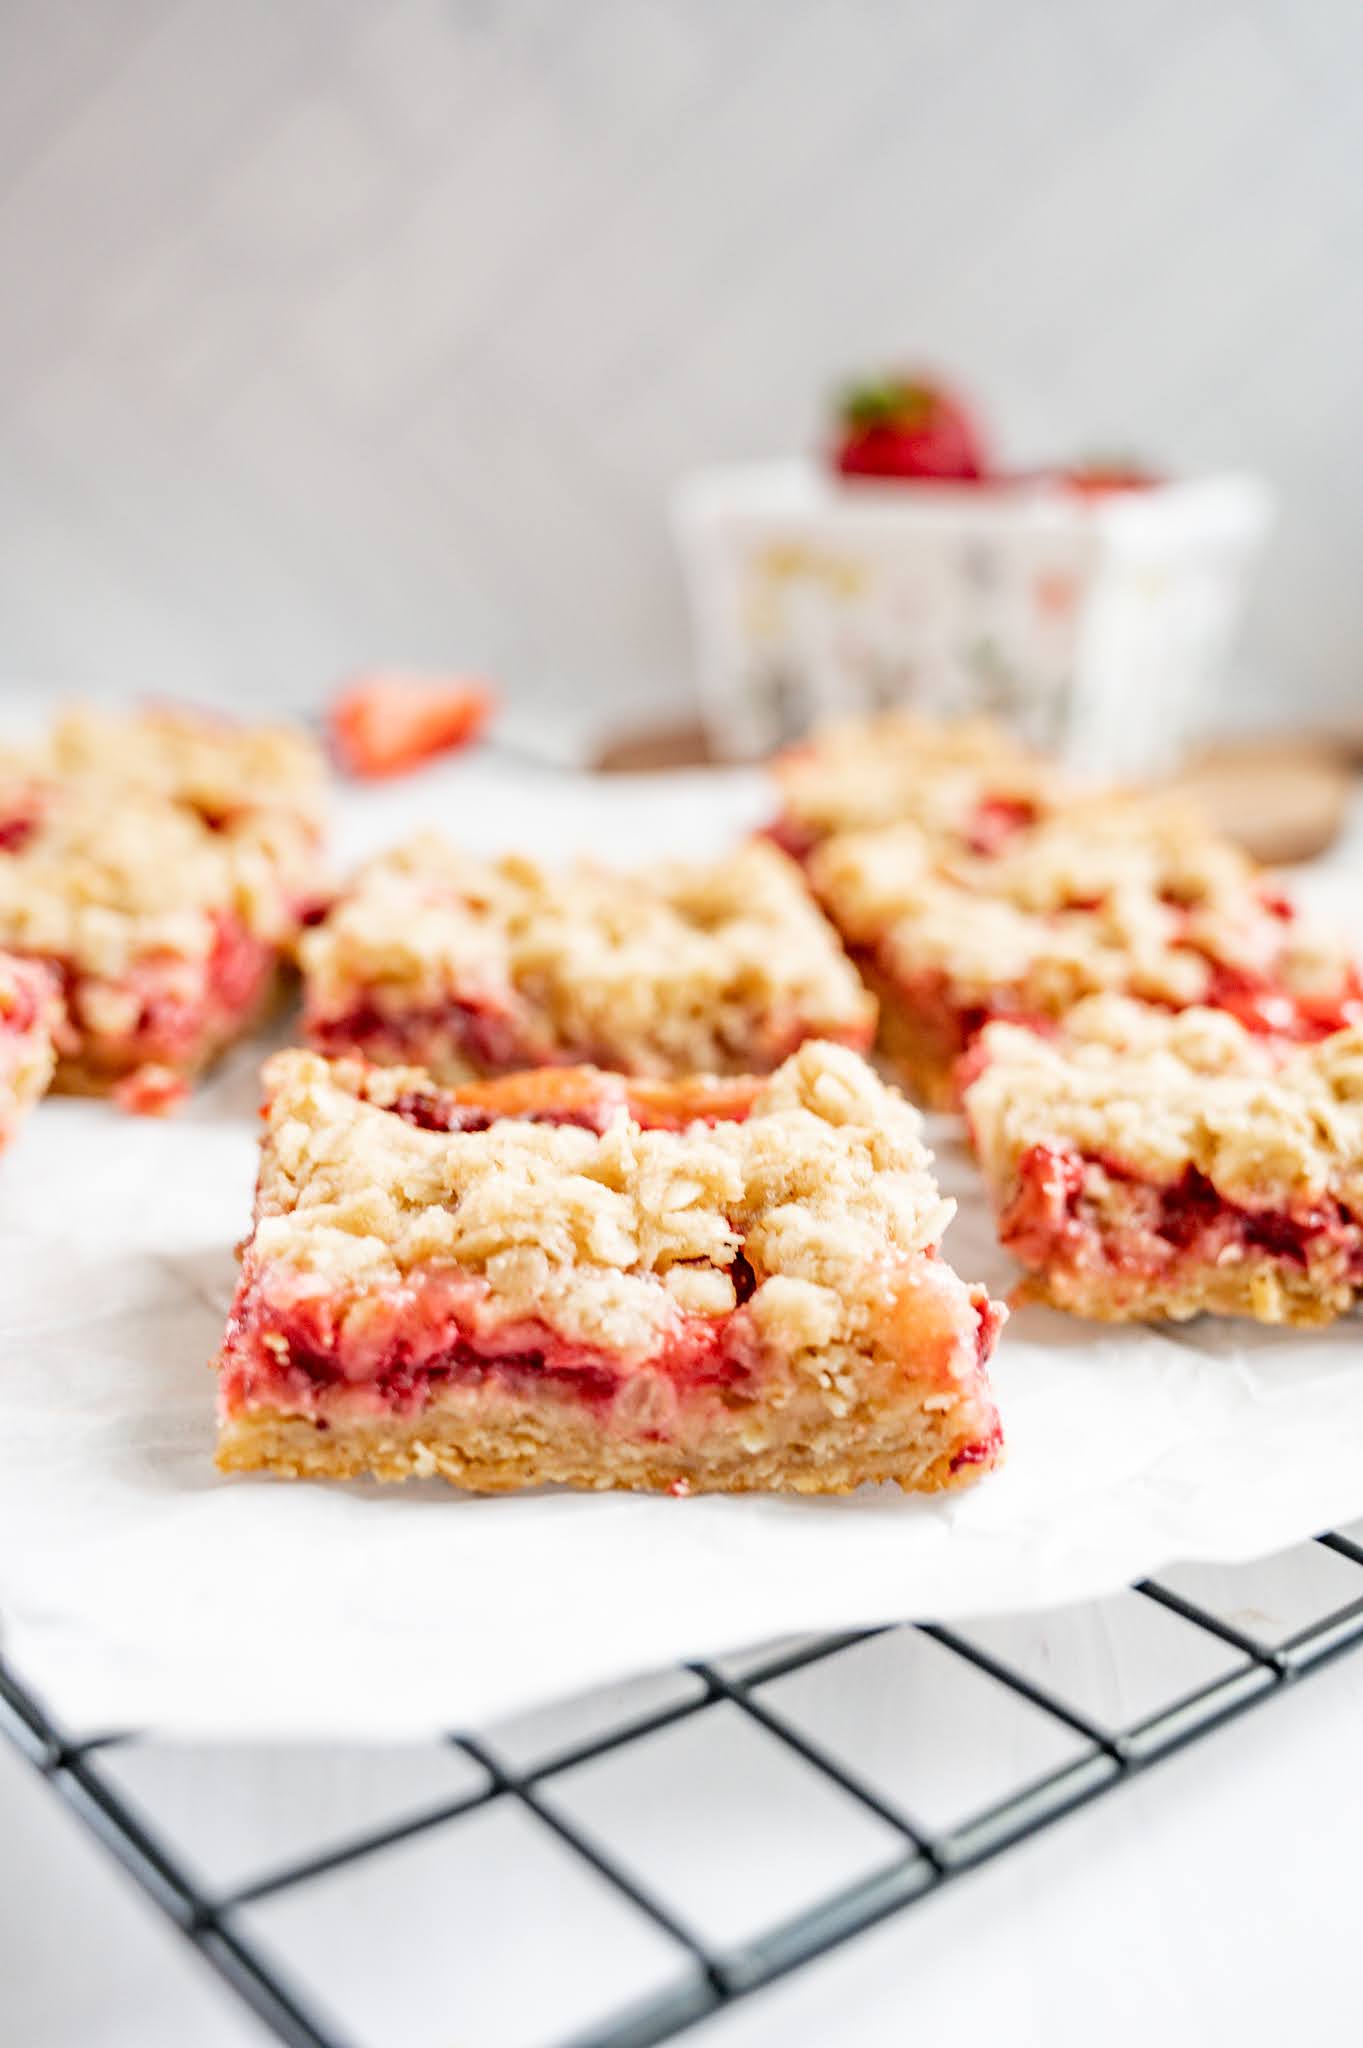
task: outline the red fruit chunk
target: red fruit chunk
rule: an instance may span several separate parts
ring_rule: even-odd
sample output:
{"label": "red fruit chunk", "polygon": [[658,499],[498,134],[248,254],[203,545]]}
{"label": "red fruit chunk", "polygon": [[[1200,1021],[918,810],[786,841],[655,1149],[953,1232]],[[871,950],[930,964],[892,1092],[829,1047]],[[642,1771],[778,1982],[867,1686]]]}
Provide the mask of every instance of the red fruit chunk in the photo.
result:
{"label": "red fruit chunk", "polygon": [[834,451],[835,466],[844,475],[910,480],[975,481],[985,477],[989,467],[981,436],[967,408],[946,389],[924,378],[905,376],[852,387],[840,405],[841,438]]}
{"label": "red fruit chunk", "polygon": [[112,1089],[112,1097],[120,1107],[132,1113],[150,1117],[170,1115],[185,1102],[189,1093],[189,1084],[183,1075],[163,1064],[148,1063],[135,1069],[118,1081]]}
{"label": "red fruit chunk", "polygon": [[1081,462],[1058,472],[1058,479],[1068,487],[1084,494],[1095,496],[1153,488],[1162,481],[1159,475],[1138,462],[1122,459],[1097,459]]}
{"label": "red fruit chunk", "polygon": [[481,732],[495,708],[495,695],[485,683],[468,677],[423,676],[393,672],[375,672],[356,679],[337,694],[329,713],[331,736],[339,760],[353,775],[379,777],[404,773],[436,755],[468,744]]}

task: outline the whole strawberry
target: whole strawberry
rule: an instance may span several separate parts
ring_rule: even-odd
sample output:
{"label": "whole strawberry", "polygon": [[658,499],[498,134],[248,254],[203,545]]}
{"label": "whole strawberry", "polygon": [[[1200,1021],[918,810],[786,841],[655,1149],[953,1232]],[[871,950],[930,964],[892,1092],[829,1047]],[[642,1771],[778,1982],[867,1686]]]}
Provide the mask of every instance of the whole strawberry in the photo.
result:
{"label": "whole strawberry", "polygon": [[922,376],[891,376],[852,387],[845,393],[839,408],[841,435],[834,449],[834,465],[843,475],[906,480],[975,481],[988,475],[988,464],[979,432],[966,407],[943,387]]}

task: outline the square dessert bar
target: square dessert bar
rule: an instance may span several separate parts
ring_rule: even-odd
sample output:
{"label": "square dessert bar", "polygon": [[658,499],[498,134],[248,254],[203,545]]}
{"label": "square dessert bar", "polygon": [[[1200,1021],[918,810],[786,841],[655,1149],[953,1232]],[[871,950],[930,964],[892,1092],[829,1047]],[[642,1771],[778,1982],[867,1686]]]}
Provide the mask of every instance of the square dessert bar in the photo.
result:
{"label": "square dessert bar", "polygon": [[54,1063],[53,1035],[60,1009],[55,979],[39,964],[0,953],[0,1150],[9,1143],[24,1112],[44,1093],[51,1079]]}
{"label": "square dessert bar", "polygon": [[40,743],[0,754],[0,947],[48,966],[61,990],[56,1087],[84,1092],[112,1092],[133,1108],[165,1108],[214,1054],[244,1031],[270,1000],[278,967],[319,894],[322,762],[306,738],[269,729],[250,731],[165,711],[122,719],[73,712]]}
{"label": "square dessert bar", "polygon": [[955,1065],[982,1025],[994,1016],[1056,1021],[1087,995],[1113,990],[1174,1010],[1198,1003],[1228,1010],[1251,1029],[1309,1040],[1340,1028],[1363,1010],[1358,972],[1344,943],[1308,924],[1273,882],[1177,802],[1159,796],[1089,797],[1017,833],[993,853],[944,857],[915,825],[901,825],[829,839],[810,857],[810,883],[881,999],[883,1046],[915,1090],[937,1105],[953,1101]]}
{"label": "square dessert bar", "polygon": [[1016,832],[1051,814],[1074,796],[1058,765],[1027,750],[995,723],[984,719],[939,720],[906,711],[892,711],[873,718],[832,724],[777,757],[772,765],[782,808],[770,836],[801,860],[830,835],[902,823],[915,824],[934,845],[953,851],[993,852],[1008,842]]}
{"label": "square dessert bar", "polygon": [[589,1069],[543,1069],[447,1090],[418,1070],[382,1069],[293,1050],[271,1058],[254,1224],[219,1360],[221,1467],[301,1476],[439,1476],[473,1491],[499,1491],[551,1482],[593,1489],[843,1492],[871,1480],[927,1491],[964,1485],[997,1462],[1002,1437],[985,1370],[1004,1312],[938,1256],[952,1206],[935,1187],[915,1112],[849,1049],[811,1041],[767,1079],[634,1080]]}
{"label": "square dessert bar", "polygon": [[998,1021],[985,1028],[970,1062],[977,1070],[963,1097],[970,1130],[998,1216],[1001,1239],[1029,1272],[1024,1292],[1064,1309],[1105,1320],[1187,1318],[1205,1312],[1302,1325],[1325,1323],[1353,1308],[1363,1288],[1363,1027],[1354,1026],[1307,1046],[1254,1033],[1224,1012],[1195,1007],[1174,1014],[1105,995],[1080,1004],[1057,1036]]}
{"label": "square dessert bar", "polygon": [[768,843],[754,844],[707,865],[667,864],[624,874],[584,864],[554,873],[525,858],[479,859],[425,834],[368,865],[299,949],[305,976],[305,1027],[310,1043],[329,1055],[356,1053],[382,1063],[418,1063],[448,1081],[548,1064],[590,1063],[643,1075],[768,1072],[808,1037],[822,1037],[865,1049],[874,1035],[875,1007],[792,862]]}

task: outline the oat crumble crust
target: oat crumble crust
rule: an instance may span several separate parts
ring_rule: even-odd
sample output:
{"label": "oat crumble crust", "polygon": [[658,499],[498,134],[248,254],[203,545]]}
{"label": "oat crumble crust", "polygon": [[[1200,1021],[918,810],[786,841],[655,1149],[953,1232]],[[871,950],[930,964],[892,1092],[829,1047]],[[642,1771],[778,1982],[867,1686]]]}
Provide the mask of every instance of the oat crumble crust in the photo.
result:
{"label": "oat crumble crust", "polygon": [[299,901],[316,890],[321,759],[304,735],[221,725],[164,711],[121,718],[79,708],[60,718],[42,742],[0,753],[0,815],[31,821],[25,834],[0,857],[0,945],[61,960],[88,974],[115,979],[151,953],[201,960],[214,943],[208,912],[232,912],[252,936],[277,945],[291,938]]}
{"label": "oat crumble crust", "polygon": [[246,811],[283,810],[319,834],[324,820],[327,772],[320,747],[298,726],[238,723],[228,718],[174,706],[151,706],[130,714],[111,713],[88,704],[64,709],[34,756],[39,774],[61,780],[94,778],[151,796],[166,796],[216,820],[231,819]]}
{"label": "oat crumble crust", "polygon": [[787,1350],[847,1347],[884,1312],[887,1265],[935,1248],[955,1208],[936,1189],[916,1112],[854,1053],[811,1041],[759,1089],[747,1119],[675,1131],[643,1129],[621,1108],[604,1133],[506,1118],[484,1131],[448,1134],[421,1129],[362,1099],[366,1068],[296,1050],[278,1054],[266,1066],[268,1112],[251,1257],[282,1262],[339,1295],[399,1282],[415,1268],[448,1264],[485,1279],[499,1317],[539,1317],[567,1336],[623,1353],[647,1354],[682,1310],[723,1315],[737,1304],[729,1268],[741,1249],[762,1277],[748,1304],[759,1332]]}
{"label": "oat crumble crust", "polygon": [[198,961],[211,950],[214,933],[206,912],[233,911],[253,936],[280,945],[292,935],[296,899],[315,881],[313,853],[283,819],[248,814],[229,831],[213,831],[180,805],[94,781],[52,784],[41,791],[35,828],[26,842],[0,857],[0,945],[69,962],[85,972],[114,979],[151,953]]}
{"label": "oat crumble crust", "polygon": [[985,719],[939,720],[906,711],[891,711],[877,717],[831,724],[772,763],[787,823],[813,841],[834,833],[910,821],[937,838],[955,839],[967,831],[982,799],[1016,800],[1043,815],[1068,800],[1069,786],[1057,765],[1029,752],[997,725]]}
{"label": "oat crumble crust", "polygon": [[1254,864],[1179,804],[1156,795],[1085,800],[1027,830],[992,857],[939,859],[929,840],[911,824],[832,838],[815,851],[809,867],[813,887],[849,943],[875,949],[881,967],[894,979],[939,976],[961,1006],[988,1005],[1001,990],[1018,991],[1023,1008],[1058,1017],[1086,994],[1120,989],[1160,1003],[1195,1004],[1210,994],[1218,965],[1268,976],[1300,997],[1327,996],[1348,978],[1348,949],[1300,917],[1287,924],[1264,903]]}
{"label": "oat crumble crust", "polygon": [[1313,1045],[1286,1045],[1252,1034],[1224,1012],[1197,1007],[1169,1014],[1117,997],[1103,996],[1081,1003],[1066,1020],[1063,1036],[1054,1039],[1005,1022],[990,1023],[982,1036],[983,1069],[965,1092],[965,1108],[986,1178],[996,1190],[1007,1187],[1022,1156],[1035,1145],[1068,1146],[1161,1187],[1173,1187],[1193,1167],[1228,1201],[1245,1209],[1301,1210],[1327,1194],[1363,1220],[1363,1026],[1353,1026]]}
{"label": "oat crumble crust", "polygon": [[[525,857],[482,860],[427,833],[366,865],[325,921],[301,942],[309,1022],[315,1029],[334,1019],[344,1039],[346,1014],[367,1003],[395,1023],[465,1000],[484,1001],[511,1020],[529,1065],[566,1057],[587,1058],[647,1075],[700,1070],[739,1072],[774,1064],[800,1036],[832,1035],[869,1043],[875,1008],[791,861],[772,846],[754,843],[713,864],[666,863],[624,873],[583,863],[555,872]],[[452,1028],[432,1064],[448,1079],[478,1068]]]}

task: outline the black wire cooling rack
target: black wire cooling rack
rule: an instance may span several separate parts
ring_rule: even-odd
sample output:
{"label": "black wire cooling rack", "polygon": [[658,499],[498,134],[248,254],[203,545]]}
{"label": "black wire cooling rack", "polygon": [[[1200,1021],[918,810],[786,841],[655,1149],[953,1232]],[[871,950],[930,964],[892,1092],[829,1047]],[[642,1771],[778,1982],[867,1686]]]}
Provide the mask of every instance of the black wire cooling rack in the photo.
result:
{"label": "black wire cooling rack", "polygon": [[[635,1710],[579,1740],[518,1764],[494,1735],[452,1734],[452,1751],[468,1762],[479,1786],[433,1810],[403,1816],[216,1892],[119,1784],[115,1762],[141,1739],[131,1736],[69,1740],[14,1671],[0,1662],[0,1723],[63,1798],[274,2034],[293,2048],[347,2048],[370,2037],[316,2010],[286,1951],[252,1931],[260,1908],[435,1831],[457,1829],[499,1805],[547,1836],[675,1953],[678,1969],[668,1988],[567,2037],[575,2048],[645,2048],[672,2038],[936,1891],[1081,1805],[1112,1789],[1363,1640],[1363,1542],[1334,1531],[1302,1548],[1309,1560],[1331,1552],[1328,1591],[1307,1623],[1275,1640],[1251,1604],[1225,1613],[1187,1592],[1187,1572],[1141,1583],[1119,1598],[1157,1607],[1216,1664],[1215,1675],[1119,1727],[1023,1654],[1016,1633],[920,1624],[811,1638],[766,1652],[679,1667],[686,1694],[642,1714]],[[724,1715],[741,1717],[746,1737],[770,1745],[898,1842],[871,1873],[837,1886],[758,1935],[727,1945],[698,1932],[693,1915],[559,1795],[572,1773],[647,1743],[666,1730]],[[910,1652],[935,1644],[931,1663],[961,1659],[977,1688],[997,1689],[998,1706],[1040,1717],[1067,1742],[1064,1760],[939,1827],[931,1825],[854,1754],[838,1753],[791,1701],[805,1676],[895,1635]],[[598,1966],[608,2006],[611,1952],[604,1943]]]}

